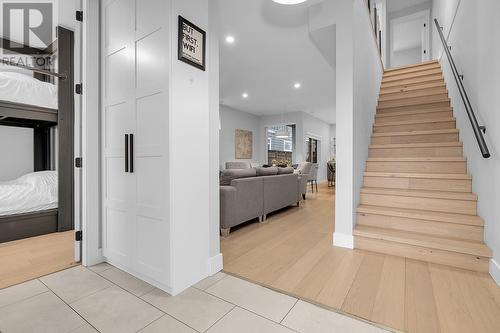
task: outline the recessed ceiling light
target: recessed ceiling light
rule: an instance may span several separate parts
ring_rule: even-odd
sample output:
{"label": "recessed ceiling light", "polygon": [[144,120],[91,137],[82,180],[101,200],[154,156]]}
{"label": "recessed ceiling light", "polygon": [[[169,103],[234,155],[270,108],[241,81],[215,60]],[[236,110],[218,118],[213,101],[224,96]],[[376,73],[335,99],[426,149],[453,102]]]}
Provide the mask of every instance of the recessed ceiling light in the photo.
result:
{"label": "recessed ceiling light", "polygon": [[249,97],[248,93],[243,93],[242,96],[244,99],[248,98]]}
{"label": "recessed ceiling light", "polygon": [[272,0],[275,2],[280,4],[289,5],[293,5],[302,3],[308,1],[306,0]]}
{"label": "recessed ceiling light", "polygon": [[294,84],[294,88],[297,89],[301,88],[301,83],[298,82]]}
{"label": "recessed ceiling light", "polygon": [[229,44],[233,44],[235,41],[235,37],[230,35],[228,35],[227,37],[226,35],[225,41]]}

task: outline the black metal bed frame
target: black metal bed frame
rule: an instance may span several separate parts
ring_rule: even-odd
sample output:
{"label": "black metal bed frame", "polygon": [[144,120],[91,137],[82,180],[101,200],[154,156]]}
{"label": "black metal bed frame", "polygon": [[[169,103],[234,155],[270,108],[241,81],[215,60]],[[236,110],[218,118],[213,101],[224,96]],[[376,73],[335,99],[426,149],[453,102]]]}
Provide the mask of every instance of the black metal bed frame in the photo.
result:
{"label": "black metal bed frame", "polygon": [[[34,171],[48,170],[50,166],[50,127],[58,126],[58,159],[57,163],[58,179],[58,208],[44,211],[4,216],[0,216],[0,243],[25,238],[56,232],[60,232],[74,229],[74,87],[74,34],[72,30],[57,26],[57,46],[50,45],[50,52],[57,51],[57,65],[58,73],[46,69],[10,64],[4,60],[0,62],[32,70],[36,78],[52,77],[58,79],[58,110],[0,100],[0,125],[33,128],[34,132]],[[13,48],[9,50],[22,54],[32,55],[47,54],[47,50],[32,48]],[[0,41],[3,47],[8,44],[8,40],[2,38]]]}

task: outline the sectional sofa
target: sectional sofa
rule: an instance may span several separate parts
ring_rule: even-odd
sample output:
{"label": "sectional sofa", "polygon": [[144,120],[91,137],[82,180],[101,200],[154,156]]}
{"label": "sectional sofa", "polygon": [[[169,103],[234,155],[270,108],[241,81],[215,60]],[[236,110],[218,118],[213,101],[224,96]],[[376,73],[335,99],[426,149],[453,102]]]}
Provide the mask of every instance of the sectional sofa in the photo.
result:
{"label": "sectional sofa", "polygon": [[222,173],[220,183],[220,226],[222,237],[228,236],[231,228],[247,221],[257,218],[261,221],[265,221],[267,214],[285,207],[296,204],[298,205],[305,195],[307,186],[307,176],[302,176],[293,172],[293,168],[283,168],[272,167],[268,168],[225,169]]}

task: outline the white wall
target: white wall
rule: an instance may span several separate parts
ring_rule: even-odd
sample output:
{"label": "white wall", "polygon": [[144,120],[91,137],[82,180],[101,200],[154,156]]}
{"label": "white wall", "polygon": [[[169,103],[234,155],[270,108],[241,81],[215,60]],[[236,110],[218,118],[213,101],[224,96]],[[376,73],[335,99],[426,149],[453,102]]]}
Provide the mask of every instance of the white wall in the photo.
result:
{"label": "white wall", "polygon": [[321,120],[303,112],[292,112],[279,115],[258,116],[245,112],[233,109],[227,106],[220,106],[221,121],[220,142],[220,164],[223,169],[226,161],[235,161],[235,148],[234,144],[235,136],[235,129],[243,129],[253,131],[253,158],[249,160],[240,160],[255,162],[262,164],[267,163],[266,148],[266,137],[265,128],[271,126],[285,124],[296,126],[296,143],[294,153],[292,157],[294,163],[298,163],[305,160],[306,152],[306,146],[305,142],[307,137],[314,138],[320,140],[319,153],[320,158],[319,163],[318,180],[322,181],[327,179],[327,168],[326,163],[331,158],[330,147],[330,140],[332,136],[330,130],[331,126],[336,127]]}
{"label": "white wall", "polygon": [[33,172],[34,163],[33,156],[33,130],[34,129],[4,126],[0,126],[0,181],[6,181],[15,179],[27,173]]}
{"label": "white wall", "polygon": [[[497,17],[500,12],[500,2],[496,0],[466,1],[452,0],[434,0],[433,17],[437,17],[452,48],[451,51],[459,72],[464,74],[464,84],[479,122],[487,126],[486,140],[492,156],[488,159],[484,159],[481,155],[450,67],[445,54],[442,58],[441,62],[452,102],[457,123],[460,130],[460,138],[464,145],[464,152],[468,160],[468,169],[473,178],[473,191],[478,194],[478,213],[485,221],[485,242],[493,251],[493,259],[490,272],[500,286],[500,223],[500,203],[500,114],[499,110],[500,100],[500,44],[494,37],[500,36],[500,22]],[[436,58],[440,57],[443,49],[434,29],[433,39]]]}
{"label": "white wall", "polygon": [[[263,150],[265,149],[263,135],[264,131],[260,126],[260,117],[252,114],[221,105],[220,108],[220,119],[221,125],[219,145],[220,149],[220,162],[219,162],[221,169],[225,169],[225,162],[232,161],[245,161],[262,163],[266,162],[262,159],[263,155]],[[253,157],[247,160],[241,159],[236,160],[235,155],[235,129],[241,129],[251,131],[253,135]]]}
{"label": "white wall", "polygon": [[421,54],[422,50],[420,46],[416,48],[408,49],[395,52],[393,52],[391,59],[391,67],[397,67],[412,64],[418,63],[422,61],[422,57]]}
{"label": "white wall", "polygon": [[337,140],[336,213],[334,241],[334,245],[353,248],[353,238],[352,234],[355,223],[355,214],[359,201],[359,195],[364,173],[378,96],[383,70],[374,37],[365,1],[361,0],[356,0],[351,3],[342,0],[338,0],[333,3],[331,14],[337,25],[337,82],[343,82],[337,85],[337,109],[336,130]]}

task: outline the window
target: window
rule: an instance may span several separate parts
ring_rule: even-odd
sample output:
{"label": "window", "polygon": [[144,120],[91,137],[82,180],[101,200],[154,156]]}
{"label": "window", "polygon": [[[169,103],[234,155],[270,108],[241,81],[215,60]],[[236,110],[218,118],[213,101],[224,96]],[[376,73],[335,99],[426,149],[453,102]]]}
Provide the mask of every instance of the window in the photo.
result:
{"label": "window", "polygon": [[295,125],[281,125],[279,126],[272,126],[266,128],[267,140],[267,147],[268,165],[291,165],[292,163],[295,144]]}
{"label": "window", "polygon": [[312,138],[307,138],[306,141],[306,161],[309,162],[314,163],[318,163],[318,152],[319,140]]}

